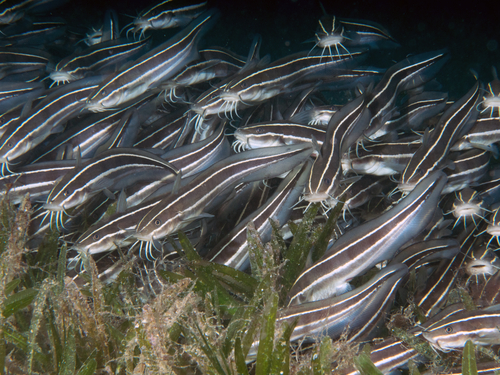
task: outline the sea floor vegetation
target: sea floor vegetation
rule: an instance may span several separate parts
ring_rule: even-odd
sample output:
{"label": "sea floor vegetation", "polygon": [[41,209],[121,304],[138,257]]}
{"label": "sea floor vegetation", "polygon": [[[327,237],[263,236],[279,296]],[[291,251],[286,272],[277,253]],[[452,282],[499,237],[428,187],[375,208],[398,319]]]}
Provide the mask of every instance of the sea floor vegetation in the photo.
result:
{"label": "sea floor vegetation", "polygon": [[[313,374],[338,373],[354,365],[363,374],[380,374],[369,360],[370,345],[349,343],[347,333],[337,341],[325,336],[313,344],[289,345],[294,325],[278,325],[276,319],[287,292],[304,265],[310,249],[314,248],[313,257],[319,258],[326,248],[327,240],[333,233],[340,206],[333,210],[327,223],[318,227],[314,220],[319,207],[311,206],[298,226],[290,224],[294,237],[290,243],[285,242],[276,232],[271,241],[263,245],[254,228],[249,227],[251,270],[249,274],[202,260],[182,232],[174,244],[181,258],[173,264],[158,261],[148,269],[138,265],[137,258],[126,254],[122,255],[123,268],[116,278],[105,283],[100,279],[97,265],[92,257],[82,254],[82,272],[76,277],[67,276],[67,247],[59,242],[58,232],[48,235],[36,251],[26,251],[27,230],[31,209],[27,197],[16,210],[5,197],[0,206],[0,306],[2,313],[0,317],[0,370],[6,374],[265,374]],[[479,351],[469,342],[461,359],[461,352],[437,353],[425,342],[407,334],[407,328],[416,323],[417,315],[411,306],[403,310],[395,305],[386,326],[380,332],[380,337],[397,336],[433,362],[430,369],[463,364],[463,374],[475,374],[475,355],[499,360],[493,352]],[[410,362],[409,374],[418,374],[429,366]],[[153,272],[158,279],[154,286],[145,282],[145,272]],[[254,341],[260,341],[252,362],[247,363]],[[468,296],[465,290],[455,290],[455,299],[466,300]]]}

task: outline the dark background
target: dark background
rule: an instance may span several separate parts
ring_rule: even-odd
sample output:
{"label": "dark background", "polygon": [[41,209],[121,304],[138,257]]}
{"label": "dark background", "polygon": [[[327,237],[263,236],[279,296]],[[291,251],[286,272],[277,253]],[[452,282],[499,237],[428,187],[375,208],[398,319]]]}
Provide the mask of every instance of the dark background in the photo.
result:
{"label": "dark background", "polygon": [[[452,57],[440,74],[439,78],[447,90],[458,95],[464,94],[474,79],[469,69],[474,69],[485,83],[491,80],[491,66],[496,65],[500,69],[500,2],[491,3],[477,2],[403,1],[398,2],[362,0],[358,1],[322,1],[327,12],[338,17],[364,19],[376,22],[385,27],[401,45],[400,49],[387,51],[386,57],[390,61],[399,61],[407,55],[448,47]],[[260,34],[263,39],[261,55],[269,53],[273,60],[290,53],[311,48],[313,44],[304,42],[314,37],[318,20],[323,14],[319,0],[248,0],[244,1],[208,0],[209,6],[218,8],[222,13],[217,25],[205,36],[205,44],[223,46],[243,55],[248,54],[248,49],[255,34]],[[120,17],[120,25],[124,26],[143,9],[150,7],[156,2],[131,0],[117,1],[88,1],[72,0],[53,13],[64,16],[76,32],[83,32],[86,28],[99,25],[107,8],[115,9]],[[162,40],[171,36],[174,30],[156,32],[155,38]]]}

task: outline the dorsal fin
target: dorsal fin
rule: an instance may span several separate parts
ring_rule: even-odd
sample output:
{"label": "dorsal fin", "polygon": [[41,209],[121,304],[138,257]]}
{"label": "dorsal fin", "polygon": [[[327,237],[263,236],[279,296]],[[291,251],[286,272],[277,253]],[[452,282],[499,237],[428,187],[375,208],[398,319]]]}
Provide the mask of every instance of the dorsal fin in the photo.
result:
{"label": "dorsal fin", "polygon": [[429,144],[430,131],[428,127],[427,127],[424,132],[422,139],[422,146],[424,146],[424,147]]}
{"label": "dorsal fin", "polygon": [[318,142],[315,136],[313,135],[311,135],[311,136],[312,143],[314,150],[318,152],[319,156],[321,156],[321,147],[320,147]]}
{"label": "dorsal fin", "polygon": [[471,68],[470,70],[469,68],[469,70],[476,80],[478,80],[479,75],[477,71]]}
{"label": "dorsal fin", "polygon": [[76,167],[80,167],[82,164],[81,150],[79,144],[76,149],[75,156],[74,154],[76,161]]}
{"label": "dorsal fin", "polygon": [[496,67],[494,66],[492,66],[492,75],[494,80],[496,81],[498,80],[498,76]]}
{"label": "dorsal fin", "polygon": [[247,62],[254,60],[260,60],[260,50],[262,42],[262,38],[260,34],[256,34],[254,38],[251,45],[247,59]]}
{"label": "dorsal fin", "polygon": [[328,13],[327,13],[325,8],[322,2],[320,1],[319,0],[319,4],[324,15],[328,15]]}
{"label": "dorsal fin", "polygon": [[23,106],[22,113],[21,111],[20,119],[24,119],[28,114],[29,112],[32,108],[32,99],[28,99],[24,105]]}
{"label": "dorsal fin", "polygon": [[122,189],[118,197],[117,201],[116,212],[118,213],[122,213],[126,211],[127,207],[127,203],[125,191]]}
{"label": "dorsal fin", "polygon": [[180,170],[179,171],[176,176],[172,190],[172,194],[177,194],[181,185],[182,173]]}
{"label": "dorsal fin", "polygon": [[62,160],[65,158],[67,146],[68,145],[64,144],[58,147],[56,155],[55,160]]}
{"label": "dorsal fin", "polygon": [[123,132],[123,128],[127,126],[135,110],[134,108],[127,110],[120,120],[120,121],[113,133],[106,142],[99,146],[95,153],[96,156],[109,149],[113,147],[117,140]]}
{"label": "dorsal fin", "polygon": [[254,69],[254,68],[258,67],[259,64],[261,60],[260,57],[260,48],[262,39],[260,35],[258,33],[254,38],[248,54],[246,62],[244,66],[239,70],[238,74],[244,73]]}

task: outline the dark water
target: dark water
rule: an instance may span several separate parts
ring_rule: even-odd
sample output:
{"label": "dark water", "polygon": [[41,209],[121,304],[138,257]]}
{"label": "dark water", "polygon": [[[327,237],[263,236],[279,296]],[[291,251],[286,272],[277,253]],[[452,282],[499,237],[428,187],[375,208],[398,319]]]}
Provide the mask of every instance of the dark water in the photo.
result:
{"label": "dark water", "polygon": [[[483,81],[491,81],[491,66],[495,65],[500,69],[500,1],[493,5],[483,2],[461,1],[456,2],[424,1],[341,1],[322,1],[326,11],[339,17],[364,19],[376,22],[386,28],[401,45],[399,49],[384,52],[388,61],[399,61],[407,55],[448,47],[452,57],[440,74],[439,79],[452,96],[464,94],[475,79],[468,70],[474,69]],[[318,20],[323,14],[320,2],[315,0],[259,0],[253,1],[209,0],[209,6],[218,8],[221,12],[221,19],[205,38],[206,45],[221,45],[245,56],[255,33],[263,37],[262,54],[271,54],[273,60],[290,53],[311,48],[313,44],[304,42],[314,37]],[[75,32],[85,32],[86,28],[100,23],[107,8],[115,9],[119,13],[121,26],[131,21],[126,15],[135,16],[143,9],[154,5],[155,1],[119,0],[109,1],[73,1],[52,12],[67,18]],[[174,31],[156,32],[156,40],[170,37]]]}

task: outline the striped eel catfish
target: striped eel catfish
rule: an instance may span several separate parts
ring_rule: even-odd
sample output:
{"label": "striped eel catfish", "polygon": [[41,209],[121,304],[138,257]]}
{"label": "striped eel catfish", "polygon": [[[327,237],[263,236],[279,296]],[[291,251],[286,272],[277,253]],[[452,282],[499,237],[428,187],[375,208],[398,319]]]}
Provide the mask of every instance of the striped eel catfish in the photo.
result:
{"label": "striped eel catfish", "polygon": [[389,263],[389,265],[401,263],[406,265],[410,270],[417,269],[423,265],[436,260],[453,258],[460,250],[460,245],[456,239],[452,238],[441,238],[437,239],[427,240],[415,243],[401,250]]}
{"label": "striped eel catfish", "polygon": [[[383,341],[374,345],[371,350],[370,355],[370,359],[380,372],[387,374],[400,367],[405,367],[410,359],[414,359],[419,356],[419,353],[414,349],[399,339],[393,338],[388,338]],[[354,368],[335,369],[333,373],[344,375],[360,375],[360,372]],[[414,332],[416,337],[421,336],[421,333]]]}
{"label": "striped eel catfish", "polygon": [[442,168],[446,165],[447,159],[451,146],[466,132],[472,127],[478,115],[477,106],[481,89],[481,87],[478,81],[469,91],[469,92],[447,110],[440,119],[434,130],[424,139],[421,147],[417,150],[401,175],[401,181],[397,187],[404,192],[411,191],[415,185],[433,171]]}
{"label": "striped eel catfish", "polygon": [[33,82],[35,83],[27,82],[9,82],[3,83],[0,87],[0,113],[3,113],[10,109],[34,99],[40,95],[44,88],[43,84],[39,82]]}
{"label": "striped eel catfish", "polygon": [[232,65],[242,68],[245,64],[248,57],[256,57],[257,53],[258,45],[253,43],[252,48],[256,52],[250,52],[249,55],[246,57],[241,56],[229,50],[222,47],[211,47],[200,50],[199,52],[202,59],[207,61],[210,60],[218,60],[227,62]]}
{"label": "striped eel catfish", "polygon": [[463,347],[467,340],[471,340],[475,345],[496,345],[500,344],[500,332],[498,328],[500,325],[500,305],[498,304],[481,309],[470,311],[462,311],[447,318],[442,320],[437,324],[425,330],[422,335],[434,348],[445,352]]}
{"label": "striped eel catfish", "polygon": [[[231,77],[200,95],[190,107],[194,113],[193,120],[198,133],[203,126],[203,122],[211,115],[224,113],[227,118],[239,117],[238,111],[264,102],[269,99],[283,93],[302,89],[302,87],[293,87],[299,80],[318,75],[326,76],[328,73],[332,73],[334,81],[337,77],[338,69],[349,62],[352,56],[363,56],[364,51],[342,55],[342,59],[331,61],[321,62],[321,56],[305,56],[302,52],[279,60],[260,70],[253,68],[244,69],[234,77]],[[351,82],[359,76],[344,70],[345,75],[340,74],[341,78],[344,78]],[[254,64],[257,68],[265,62],[265,58]],[[306,87],[313,86],[316,82],[306,83]]]}
{"label": "striped eel catfish", "polygon": [[61,217],[61,213],[73,207],[80,205],[99,192],[106,190],[119,190],[134,183],[146,178],[152,173],[157,172],[159,179],[164,178],[173,173],[177,174],[178,170],[165,160],[148,152],[131,148],[118,148],[104,151],[96,157],[78,165],[57,182],[51,191],[44,206],[45,209],[57,212],[57,216]]}
{"label": "striped eel catfish", "polygon": [[347,186],[345,190],[338,195],[340,196],[344,196],[344,204],[342,208],[344,221],[346,220],[346,211],[348,211],[352,214],[351,210],[357,208],[370,201],[375,196],[379,195],[382,191],[386,182],[386,179],[377,179],[371,176],[363,176],[358,180]]}
{"label": "striped eel catfish", "polygon": [[17,172],[0,178],[0,196],[7,195],[10,201],[14,204],[20,203],[25,195],[29,193],[31,201],[44,201],[55,184],[57,180],[67,173],[74,169],[77,160],[59,160],[32,164],[21,167]]}
{"label": "striped eel catfish", "polygon": [[326,134],[326,130],[317,127],[281,121],[272,122],[258,123],[238,128],[234,133],[235,140],[232,147],[236,152],[240,152],[244,150],[256,149],[266,147],[273,147],[281,145],[288,145],[306,142],[311,142],[314,137],[319,146],[323,145]]}
{"label": "striped eel catfish", "polygon": [[32,5],[33,0],[25,0],[21,1],[10,2],[2,1],[0,12],[0,25],[7,25],[12,24],[24,17],[26,8]]}
{"label": "striped eel catfish", "polygon": [[[318,21],[319,25],[315,34],[316,41],[310,52],[315,48],[318,47],[322,48],[321,56],[323,57],[325,54],[325,50],[328,49],[329,57],[333,60],[336,56],[340,56],[339,46],[342,51],[349,52],[343,43],[349,42],[349,38],[343,36],[344,30],[343,26],[336,26],[336,17],[332,15],[332,19],[330,22],[330,16],[324,16]],[[332,52],[332,46],[338,54],[335,56]],[[332,26],[330,27],[325,27],[324,23]]]}
{"label": "striped eel catfish", "polygon": [[[359,287],[342,295],[321,300],[287,307],[280,311],[277,322],[291,324],[296,321],[295,327],[290,338],[291,342],[301,341],[310,342],[318,341],[321,336],[326,334],[333,339],[339,338],[347,329],[349,337],[347,341],[353,341],[370,333],[384,315],[391,304],[397,289],[404,276],[409,272],[405,265],[400,264],[384,268],[366,283]],[[254,342],[247,358],[247,362],[252,360],[259,342]]]}
{"label": "striped eel catfish", "polygon": [[[192,176],[204,170],[213,164],[229,156],[230,152],[230,147],[224,132],[224,126],[220,126],[214,134],[203,141],[183,146],[167,152],[160,157],[166,160],[175,168],[179,170],[183,178]],[[146,180],[128,187],[124,191],[126,194],[126,207],[131,207],[136,205],[147,199],[159,196],[171,191],[173,187],[172,182],[175,186],[175,174],[159,180],[156,176],[150,181]]]}
{"label": "striped eel catfish", "polygon": [[167,149],[179,136],[188,120],[188,113],[182,109],[181,110],[160,118],[143,130],[139,132],[135,144],[134,142],[134,147],[141,148],[152,148]]}
{"label": "striped eel catfish", "polygon": [[458,276],[458,271],[460,270],[476,243],[477,238],[475,230],[470,230],[465,239],[460,243],[461,251],[457,253],[454,257],[441,263],[427,280],[427,284],[423,290],[418,291],[415,297],[415,303],[418,307],[423,315],[427,317],[432,316],[446,301],[446,299]]}
{"label": "striped eel catfish", "polygon": [[101,77],[94,77],[78,81],[60,88],[49,95],[43,100],[25,116],[10,124],[8,128],[0,139],[0,163],[9,163],[22,156],[46,139],[50,134],[62,131],[62,124],[72,116],[74,116],[84,107],[86,98],[98,85],[101,81]]}
{"label": "striped eel catfish", "polygon": [[487,118],[478,118],[474,126],[451,147],[452,151],[466,150],[474,148],[484,149],[492,152],[498,156],[498,151],[494,145],[492,144],[500,142],[500,117],[491,117]]}
{"label": "striped eel catfish", "polygon": [[[155,209],[161,202],[170,198],[185,198],[180,203],[185,205],[184,211],[196,209],[196,216],[190,217],[180,211],[176,217],[178,226],[186,225],[200,215],[207,203],[202,200],[207,192],[212,194],[212,200],[218,194],[222,194],[225,185],[232,186],[238,183],[240,177],[249,181],[263,179],[262,175],[271,173],[275,176],[290,170],[290,165],[294,163],[298,164],[305,159],[312,150],[301,144],[301,148],[297,146],[293,149],[286,147],[271,149],[263,157],[259,158],[262,154],[261,150],[250,151],[245,153],[231,156],[219,162],[195,177],[190,179],[184,187],[181,186],[179,193],[173,194],[169,191],[163,192],[163,195],[154,196],[134,207],[127,208],[125,212],[115,214],[103,223],[97,223],[90,227],[78,240],[72,247],[78,250],[93,253],[105,252],[136,241],[132,236],[138,224],[148,212]],[[213,182],[211,177],[215,177],[214,191],[205,190],[204,182]],[[242,170],[234,179],[231,173],[239,168]],[[183,167],[172,160],[172,164],[182,171]],[[276,167],[275,171],[270,170],[269,165]],[[292,160],[287,160],[286,155],[291,155]],[[183,193],[188,187],[192,190]],[[265,171],[258,171],[263,167]],[[185,215],[185,221],[181,215]]]}
{"label": "striped eel catfish", "polygon": [[384,125],[386,121],[392,119],[396,97],[404,90],[408,90],[420,86],[433,78],[436,73],[444,64],[448,58],[445,49],[440,51],[425,53],[410,57],[396,64],[387,70],[382,79],[375,87],[371,93],[366,94],[370,96],[367,100],[367,108],[371,111],[372,117],[368,126],[364,133],[368,137],[374,137],[375,133]]}
{"label": "striped eel catfish", "polygon": [[207,206],[213,201],[225,190],[239,183],[269,178],[278,176],[306,160],[312,154],[312,147],[307,144],[298,144],[300,145],[278,147],[249,151],[232,156],[217,163],[197,176],[194,180],[186,185],[176,194],[172,194],[163,200],[139,221],[134,235],[138,240],[151,242],[159,240],[181,228],[201,215]]}
{"label": "striped eel catfish", "polygon": [[291,86],[299,81],[312,75],[324,75],[334,72],[334,69],[342,67],[355,57],[362,57],[365,51],[354,51],[351,53],[340,54],[338,59],[332,61],[327,60],[322,63],[322,56],[308,56],[303,53],[298,53],[276,61],[268,66],[257,71],[245,74],[241,73],[230,81],[221,86],[218,97],[223,100],[221,107],[225,108],[225,112],[236,112],[238,109],[258,104],[279,94],[290,90]]}
{"label": "striped eel catfish", "polygon": [[96,44],[84,50],[73,54],[60,61],[56,66],[54,71],[50,73],[50,77],[56,84],[77,80],[89,75],[94,75],[98,73],[109,72],[114,70],[127,59],[131,59],[144,52],[148,49],[148,39],[130,42],[125,39],[119,40],[111,40],[107,42]]}
{"label": "striped eel catfish", "polygon": [[363,20],[340,18],[339,20],[342,25],[346,27],[347,39],[348,37],[350,43],[354,45],[367,45],[374,47],[380,48],[380,44],[382,44],[386,47],[396,47],[398,44],[395,40],[385,28],[379,24],[368,20]]}
{"label": "striped eel catfish", "polygon": [[[417,350],[402,340],[395,338],[388,338],[372,346],[370,354],[370,358],[377,368],[385,374],[389,373],[396,368],[405,367],[410,359],[416,360],[421,359],[426,360],[421,356]],[[429,319],[424,323],[417,327],[412,328],[408,332],[420,341],[423,340],[422,335],[423,329],[432,327],[437,324],[442,320],[452,316],[466,309],[461,302],[456,304],[450,305],[434,316]],[[361,373],[356,369],[352,367],[351,368],[335,369],[333,373],[344,375],[358,375]]]}
{"label": "striped eel catfish", "polygon": [[146,106],[151,99],[149,95],[145,95],[136,102],[132,104],[119,109],[115,112],[94,114],[75,124],[44,146],[40,156],[36,149],[36,159],[32,162],[54,160],[60,158],[65,158],[76,159],[75,155],[79,154],[82,159],[94,157],[99,148],[110,139],[120,126],[123,126],[122,118],[126,116],[128,110],[133,108],[139,110]]}
{"label": "striped eel catfish", "polygon": [[305,269],[296,280],[288,295],[289,306],[323,299],[343,292],[350,287],[348,283],[352,278],[363,273],[381,261],[390,259],[402,245],[421,232],[432,218],[446,180],[444,173],[438,171],[428,176],[410,195],[400,201],[395,207],[376,218],[367,222],[348,232],[339,238],[318,261]]}
{"label": "striped eel catfish", "polygon": [[120,32],[118,22],[118,17],[117,13],[113,10],[107,10],[104,16],[103,25],[97,29],[92,27],[90,32],[86,33],[86,37],[80,41],[84,43],[89,47],[97,44],[102,43],[113,40],[118,39],[120,35]]}
{"label": "striped eel catfish", "polygon": [[306,124],[317,127],[326,127],[334,113],[338,110],[337,106],[318,106],[308,110],[304,110],[290,117],[290,120],[300,124]]}
{"label": "striped eel catfish", "polygon": [[454,226],[455,227],[463,218],[465,229],[467,224],[467,221],[472,220],[475,227],[477,226],[476,217],[482,220],[485,212],[484,201],[478,193],[478,192],[468,187],[467,187],[456,193],[455,192],[456,198],[452,205],[451,212],[456,219]]}
{"label": "striped eel catfish", "polygon": [[453,168],[447,168],[445,171],[448,177],[448,182],[446,186],[443,190],[443,194],[463,189],[469,186],[472,186],[484,177],[488,171],[490,163],[490,153],[481,149],[473,149],[464,152],[456,153],[451,153],[449,157],[453,164]]}
{"label": "striped eel catfish", "polygon": [[485,245],[483,245],[478,248],[474,249],[470,255],[470,258],[466,260],[464,267],[467,274],[471,276],[469,280],[475,276],[476,282],[478,282],[479,276],[483,276],[485,280],[490,276],[498,272],[500,268],[500,258],[497,257],[494,252]]}
{"label": "striped eel catfish", "polygon": [[27,104],[23,103],[6,111],[2,113],[0,113],[0,137],[2,136],[9,127],[11,123],[15,122],[20,118],[23,113],[23,108],[25,108]]}
{"label": "striped eel catfish", "polygon": [[229,142],[225,136],[225,126],[221,124],[211,136],[202,141],[190,144],[168,151],[160,156],[170,162],[173,166],[181,171],[183,177],[191,176],[205,169],[214,163],[214,160],[219,160],[224,157],[228,157],[230,152]]}
{"label": "striped eel catfish", "polygon": [[140,32],[140,39],[148,29],[156,30],[161,29],[181,27],[186,25],[201,14],[206,8],[206,1],[202,2],[191,0],[187,2],[186,1],[172,0],[165,0],[142,12],[133,22],[134,27],[126,32],[132,31],[134,35],[138,32]]}
{"label": "striped eel catfish", "polygon": [[2,78],[6,75],[11,75],[31,71],[41,71],[45,72],[46,68],[50,61],[50,57],[45,53],[39,50],[24,48],[6,48],[4,49],[0,49],[0,78]]}
{"label": "striped eel catfish", "polygon": [[225,78],[237,73],[242,67],[220,60],[208,60],[194,63],[188,66],[174,77],[164,82],[160,85],[160,89],[165,90],[164,98],[172,103],[179,101],[182,101],[183,97],[178,95],[177,91],[186,87],[209,81],[215,78]]}
{"label": "striped eel catfish", "polygon": [[3,36],[0,40],[0,47],[22,46],[31,45],[36,46],[54,41],[63,36],[66,30],[66,23],[63,18],[55,17],[51,19],[35,20],[29,23],[18,23],[13,25],[7,29],[2,29]]}
{"label": "striped eel catfish", "polygon": [[307,180],[311,164],[308,160],[304,165],[299,165],[289,172],[287,176],[281,183],[274,194],[258,209],[244,219],[214,247],[210,251],[206,257],[212,262],[221,263],[236,269],[245,270],[249,265],[247,233],[247,225],[252,222],[255,226],[263,243],[270,241],[272,228],[270,220],[277,221],[280,226],[287,222],[290,216],[292,205],[296,203],[303,190]]}
{"label": "striped eel catfish", "polygon": [[402,172],[415,152],[420,146],[420,137],[416,138],[414,136],[410,136],[391,142],[383,142],[371,143],[355,149],[350,150],[349,154],[344,154],[342,160],[342,167],[345,172],[351,171],[358,174],[367,174],[381,176],[396,174]]}
{"label": "striped eel catfish", "polygon": [[445,109],[448,97],[447,93],[423,91],[423,93],[413,96],[404,104],[398,109],[399,115],[385,122],[383,126],[373,135],[373,138],[378,138],[388,133],[396,131],[400,132],[403,131],[421,130],[423,124],[425,124],[425,121],[437,115]]}
{"label": "striped eel catfish", "polygon": [[304,199],[310,203],[319,202],[324,202],[331,199],[336,200],[335,193],[340,184],[342,177],[341,159],[343,155],[351,145],[355,143],[362,134],[366,127],[370,118],[370,114],[366,107],[366,101],[364,96],[360,96],[347,104],[339,111],[333,115],[328,126],[325,141],[322,146],[319,153],[312,166],[310,173],[309,181],[305,189]]}
{"label": "striped eel catfish", "polygon": [[333,47],[339,56],[339,49],[349,52],[346,46],[355,46],[376,45],[384,41],[386,48],[390,43],[393,46],[398,45],[386,30],[381,26],[369,21],[339,19],[335,16],[324,15],[318,22],[319,24],[315,34],[316,42],[311,51],[316,47],[322,48],[322,57],[328,48],[329,56],[332,60],[335,56],[332,52]]}
{"label": "striped eel catfish", "polygon": [[204,254],[211,249],[212,245],[217,246],[220,241],[232,230],[256,210],[260,208],[267,201],[270,196],[270,192],[273,188],[265,181],[256,181],[236,185],[230,195],[214,212],[214,219],[210,229],[209,238],[204,248],[199,250],[200,253]]}
{"label": "striped eel catfish", "polygon": [[196,19],[185,29],[171,39],[155,48],[132,63],[130,67],[109,77],[92,93],[87,97],[86,108],[94,113],[113,109],[122,104],[139,96],[148,90],[157,86],[160,82],[173,76],[187,63],[197,58],[197,46],[200,39],[216,21],[218,15],[217,11],[207,11]]}
{"label": "striped eel catfish", "polygon": [[487,206],[490,206],[500,201],[500,177],[493,172],[498,172],[498,170],[495,171],[490,171],[490,178],[485,181],[475,185],[475,189],[479,192],[481,196],[484,200]]}
{"label": "striped eel catfish", "polygon": [[129,207],[124,212],[119,211],[105,219],[94,224],[78,238],[71,248],[81,252],[86,252],[90,254],[97,254],[114,250],[124,246],[130,245],[136,242],[131,236],[133,230],[139,221],[145,214],[159,203],[170,192],[153,199],[149,199],[135,206]]}

